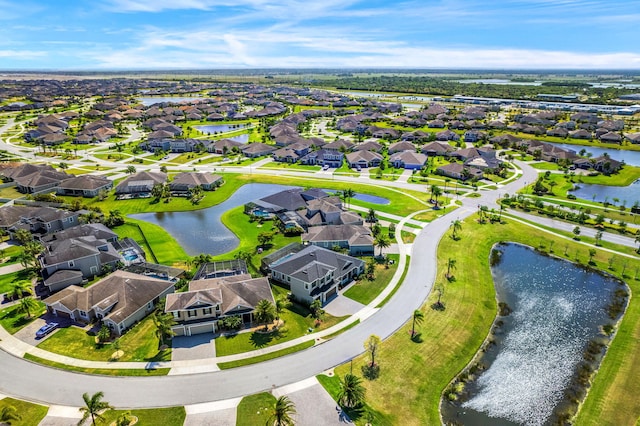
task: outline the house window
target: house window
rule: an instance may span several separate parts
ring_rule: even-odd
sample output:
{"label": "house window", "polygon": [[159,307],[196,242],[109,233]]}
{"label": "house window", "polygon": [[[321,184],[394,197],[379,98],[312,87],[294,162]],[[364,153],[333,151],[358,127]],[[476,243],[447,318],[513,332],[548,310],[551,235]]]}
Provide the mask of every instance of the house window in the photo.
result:
{"label": "house window", "polygon": [[197,316],[197,310],[189,310],[188,313],[188,317],[193,317]]}
{"label": "house window", "polygon": [[287,281],[289,282],[292,280],[290,278],[292,277],[288,276],[287,277]]}
{"label": "house window", "polygon": [[208,315],[212,313],[212,308],[207,308],[203,309],[203,314]]}
{"label": "house window", "polygon": [[75,265],[74,261],[73,260],[68,262],[68,267],[74,267]]}
{"label": "house window", "polygon": [[305,289],[308,290],[309,288],[309,286],[306,282],[305,284]]}
{"label": "house window", "polygon": [[180,315],[180,313],[176,311],[174,311],[173,314],[173,316],[175,319],[179,319]]}
{"label": "house window", "polygon": [[80,316],[85,317],[86,319],[87,313],[84,311],[79,311]]}

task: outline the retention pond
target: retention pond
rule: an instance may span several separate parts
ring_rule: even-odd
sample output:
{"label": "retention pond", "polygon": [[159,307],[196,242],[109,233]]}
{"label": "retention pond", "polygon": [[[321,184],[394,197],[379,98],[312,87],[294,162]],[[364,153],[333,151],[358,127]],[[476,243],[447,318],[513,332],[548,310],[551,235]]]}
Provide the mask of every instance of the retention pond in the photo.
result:
{"label": "retention pond", "polygon": [[501,314],[498,318],[491,340],[470,370],[461,375],[466,383],[459,396],[455,397],[450,392],[446,392],[441,406],[443,418],[446,424],[478,425],[540,425],[551,424],[567,409],[566,402],[569,395],[579,394],[574,388],[579,372],[584,366],[586,349],[597,344],[594,357],[598,363],[607,340],[601,332],[602,328],[613,323],[609,309],[613,299],[627,290],[624,284],[612,278],[563,260],[541,254],[527,247],[511,243],[496,245],[492,254],[492,272],[498,299],[501,303]]}

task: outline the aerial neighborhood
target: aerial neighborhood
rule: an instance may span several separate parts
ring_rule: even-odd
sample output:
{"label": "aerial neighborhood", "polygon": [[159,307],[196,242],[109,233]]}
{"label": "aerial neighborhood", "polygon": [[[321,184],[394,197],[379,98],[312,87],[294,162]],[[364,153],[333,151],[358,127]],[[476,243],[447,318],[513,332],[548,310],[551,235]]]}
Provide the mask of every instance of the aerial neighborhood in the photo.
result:
{"label": "aerial neighborhood", "polygon": [[[408,424],[454,424],[469,408],[482,419],[491,418],[478,402],[478,377],[501,366],[495,357],[506,345],[494,336],[513,332],[515,318],[532,314],[519,301],[550,301],[534,308],[556,329],[540,328],[557,346],[528,341],[521,345],[560,354],[565,361],[559,383],[544,376],[555,399],[542,420],[562,424],[591,408],[593,391],[603,392],[598,378],[614,363],[629,363],[616,341],[637,349],[629,335],[615,333],[622,324],[638,328],[631,291],[637,286],[640,196],[633,184],[640,176],[640,106],[626,92],[598,104],[594,96],[539,92],[511,99],[481,85],[473,95],[404,93],[401,76],[388,76],[389,90],[362,91],[351,76],[330,74],[314,82],[265,76],[241,79],[146,76],[85,78],[47,76],[0,80],[0,296],[1,350],[16,355],[14,362],[56,367],[63,372],[123,376],[180,376],[171,405],[160,393],[163,377],[153,377],[154,389],[131,377],[131,387],[150,396],[131,407],[167,407],[197,425],[195,398],[184,391],[182,378],[200,374],[217,387],[207,402],[252,396],[215,380],[225,374],[267,375],[272,398],[289,389],[284,370],[313,379],[319,401],[359,424],[399,424],[403,392],[428,409],[426,414],[407,408]],[[523,364],[549,368],[550,356],[533,359],[526,351],[513,354]],[[585,321],[578,336],[560,336],[568,321]],[[511,288],[505,276],[539,286],[532,290]],[[516,258],[536,265],[534,278],[526,267],[514,272]],[[402,388],[390,378],[410,374],[417,380]],[[609,373],[619,393],[628,389],[618,373]],[[349,382],[361,390],[354,401],[344,396]],[[515,410],[504,417],[516,424],[528,415]],[[592,284],[588,290],[574,287],[568,275]],[[30,399],[64,406],[37,393]],[[116,394],[105,392],[120,407],[128,407]],[[434,388],[421,392],[418,381]],[[247,385],[259,395],[265,389]]]}

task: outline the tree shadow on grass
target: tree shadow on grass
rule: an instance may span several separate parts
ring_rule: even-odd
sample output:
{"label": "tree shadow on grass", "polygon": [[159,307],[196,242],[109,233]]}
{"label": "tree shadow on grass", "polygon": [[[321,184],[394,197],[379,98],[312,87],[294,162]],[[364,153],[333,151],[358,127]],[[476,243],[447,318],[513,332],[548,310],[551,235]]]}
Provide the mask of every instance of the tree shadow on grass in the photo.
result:
{"label": "tree shadow on grass", "polygon": [[167,361],[171,361],[171,351],[169,350],[159,350],[154,356],[143,359],[147,362],[156,362]]}
{"label": "tree shadow on grass", "polygon": [[374,380],[378,378],[380,373],[380,368],[379,364],[373,364],[375,365],[367,364],[366,364],[361,367],[361,370],[364,378],[365,378],[369,380]]}
{"label": "tree shadow on grass", "polygon": [[272,341],[277,340],[284,338],[287,334],[287,330],[284,328],[280,328],[268,333],[264,333],[254,332],[251,334],[250,341],[252,345],[256,348],[261,348],[269,345]]}
{"label": "tree shadow on grass", "polygon": [[422,336],[421,338],[421,333],[418,332],[411,336],[411,341],[415,343],[422,343],[423,341]]}
{"label": "tree shadow on grass", "polygon": [[443,311],[446,309],[445,304],[440,302],[441,303],[436,302],[431,305],[431,309],[438,311]]}

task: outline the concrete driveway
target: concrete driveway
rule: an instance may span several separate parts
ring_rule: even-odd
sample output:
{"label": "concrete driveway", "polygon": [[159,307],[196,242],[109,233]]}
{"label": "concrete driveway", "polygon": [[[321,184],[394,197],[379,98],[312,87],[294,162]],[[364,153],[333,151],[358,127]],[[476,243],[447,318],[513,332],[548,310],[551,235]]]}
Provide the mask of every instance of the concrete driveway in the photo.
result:
{"label": "concrete driveway", "polygon": [[316,425],[329,426],[334,425],[338,426],[347,424],[352,425],[351,421],[341,410],[333,399],[319,383],[315,377],[306,380],[273,390],[273,395],[277,398],[286,394],[295,405],[297,413],[294,418],[296,425],[303,426],[318,426]]}
{"label": "concrete driveway", "polygon": [[195,360],[199,359],[212,358],[216,356],[214,335],[211,333],[204,333],[191,336],[180,336],[172,338],[172,361]]}
{"label": "concrete driveway", "polygon": [[338,317],[349,315],[353,315],[364,307],[364,305],[349,298],[342,295],[344,290],[343,288],[338,296],[332,299],[323,309],[329,314],[333,316]]}

